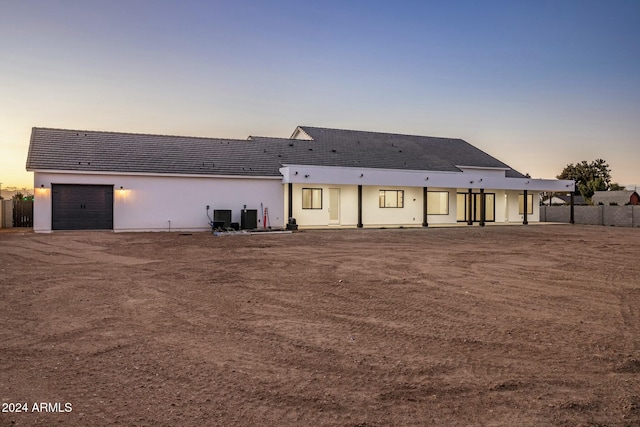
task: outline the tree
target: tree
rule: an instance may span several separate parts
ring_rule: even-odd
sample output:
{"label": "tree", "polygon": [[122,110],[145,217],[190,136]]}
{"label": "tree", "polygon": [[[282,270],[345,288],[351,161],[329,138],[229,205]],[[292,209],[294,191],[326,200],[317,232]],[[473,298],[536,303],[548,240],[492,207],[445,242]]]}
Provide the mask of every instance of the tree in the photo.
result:
{"label": "tree", "polygon": [[560,179],[574,180],[581,195],[588,199],[592,197],[595,191],[603,191],[608,190],[611,186],[611,171],[609,166],[604,159],[597,159],[589,163],[583,160],[582,162],[574,164],[570,164],[565,167],[561,174],[556,177]]}
{"label": "tree", "polygon": [[626,187],[622,186],[617,183],[611,183],[609,190],[610,191],[621,191],[626,190]]}

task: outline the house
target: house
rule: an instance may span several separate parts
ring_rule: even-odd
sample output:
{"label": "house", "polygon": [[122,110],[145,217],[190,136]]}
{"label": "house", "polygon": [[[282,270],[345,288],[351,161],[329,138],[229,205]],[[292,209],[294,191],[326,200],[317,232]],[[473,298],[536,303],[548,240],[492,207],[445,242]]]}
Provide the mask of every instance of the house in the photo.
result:
{"label": "house", "polygon": [[618,205],[636,205],[640,204],[640,197],[636,191],[632,190],[622,190],[620,191],[596,191],[592,197],[593,204],[596,205],[602,204],[603,205],[609,205],[613,204]]}
{"label": "house", "polygon": [[[545,198],[542,203],[543,205],[547,205],[551,204],[552,206],[561,205],[571,205],[571,194],[554,194],[549,198]],[[573,205],[580,206],[587,205],[585,198],[581,195],[574,195]]]}
{"label": "house", "polygon": [[228,222],[247,223],[245,227],[283,227],[294,217],[300,227],[344,227],[427,226],[431,224],[477,224],[539,221],[538,191],[574,191],[574,181],[530,179],[464,140],[299,126],[289,138],[251,137],[241,140],[36,128],[32,132],[26,170],[34,172],[35,203],[34,210],[34,231],[39,232],[74,229],[105,229],[117,231],[208,230],[211,218],[219,214]]}

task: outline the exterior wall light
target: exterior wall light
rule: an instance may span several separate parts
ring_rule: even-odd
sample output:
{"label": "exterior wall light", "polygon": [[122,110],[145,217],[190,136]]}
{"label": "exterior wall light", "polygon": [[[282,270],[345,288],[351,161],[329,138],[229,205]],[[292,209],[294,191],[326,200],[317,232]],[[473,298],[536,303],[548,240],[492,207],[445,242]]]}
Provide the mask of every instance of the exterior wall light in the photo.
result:
{"label": "exterior wall light", "polygon": [[364,177],[364,175],[362,172],[360,175],[360,178]]}
{"label": "exterior wall light", "polygon": [[307,174],[306,173],[305,178],[309,178],[309,174]]}

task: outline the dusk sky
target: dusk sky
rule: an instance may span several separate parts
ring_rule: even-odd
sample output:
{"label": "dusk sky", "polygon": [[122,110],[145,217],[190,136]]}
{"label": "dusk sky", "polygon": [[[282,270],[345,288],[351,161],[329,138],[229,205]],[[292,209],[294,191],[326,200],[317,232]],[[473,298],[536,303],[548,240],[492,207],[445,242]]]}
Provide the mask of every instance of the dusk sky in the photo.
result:
{"label": "dusk sky", "polygon": [[32,126],[43,127],[246,139],[250,135],[289,137],[297,125],[461,138],[534,178],[555,178],[568,163],[604,158],[610,164],[614,181],[624,185],[640,184],[640,0],[512,1],[237,1],[0,0],[0,181],[3,187],[33,187],[32,174],[24,171]]}

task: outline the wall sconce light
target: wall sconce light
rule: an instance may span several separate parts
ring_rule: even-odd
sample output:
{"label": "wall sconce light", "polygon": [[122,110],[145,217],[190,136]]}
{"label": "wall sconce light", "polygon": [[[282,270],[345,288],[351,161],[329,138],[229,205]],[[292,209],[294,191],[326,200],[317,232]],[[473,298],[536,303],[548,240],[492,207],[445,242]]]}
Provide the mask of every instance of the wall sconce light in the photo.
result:
{"label": "wall sconce light", "polygon": [[473,184],[475,182],[472,180],[471,179],[470,184]]}
{"label": "wall sconce light", "polygon": [[480,180],[479,178],[479,182],[482,182],[483,181],[482,177]]}
{"label": "wall sconce light", "polygon": [[360,178],[363,178],[364,176],[364,175],[362,172],[360,175]]}
{"label": "wall sconce light", "polygon": [[40,188],[42,189],[46,188],[44,186],[44,184],[41,184]]}
{"label": "wall sconce light", "polygon": [[531,182],[529,181],[528,181],[524,184],[527,185]]}
{"label": "wall sconce light", "polygon": [[294,175],[298,175],[298,171],[295,171]]}
{"label": "wall sconce light", "polygon": [[427,178],[426,176],[424,180],[426,181],[430,180],[429,179],[428,175]]}
{"label": "wall sconce light", "polygon": [[119,191],[120,189],[120,193],[124,193],[124,189],[123,186],[120,186]]}
{"label": "wall sconce light", "polygon": [[306,173],[305,178],[309,178],[309,174],[307,174]]}

